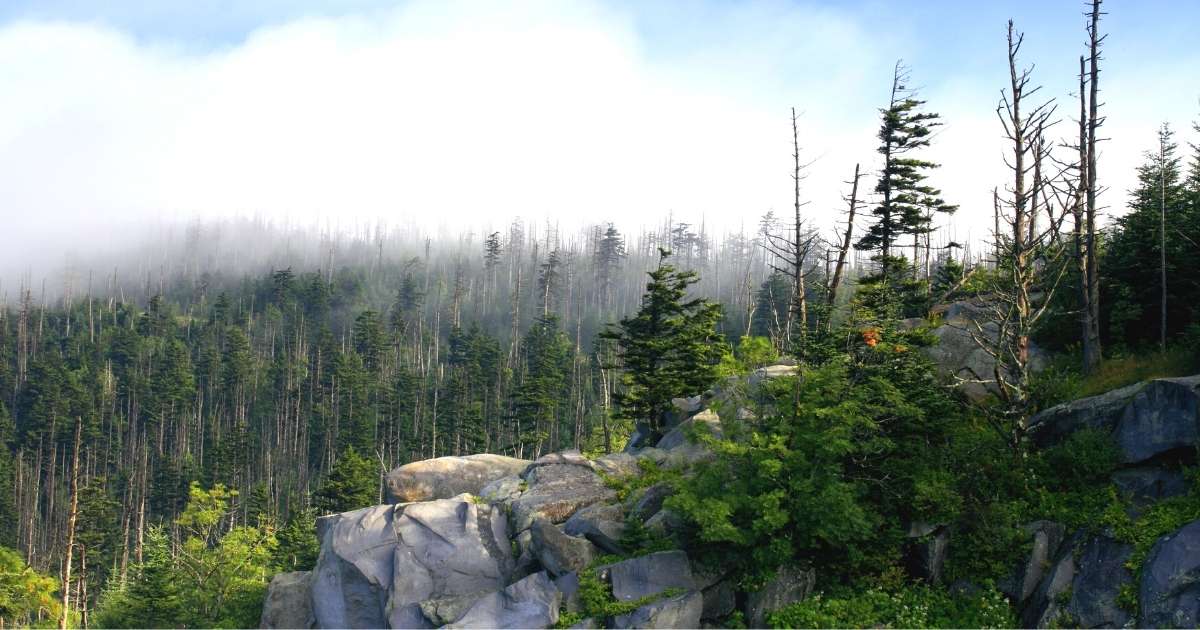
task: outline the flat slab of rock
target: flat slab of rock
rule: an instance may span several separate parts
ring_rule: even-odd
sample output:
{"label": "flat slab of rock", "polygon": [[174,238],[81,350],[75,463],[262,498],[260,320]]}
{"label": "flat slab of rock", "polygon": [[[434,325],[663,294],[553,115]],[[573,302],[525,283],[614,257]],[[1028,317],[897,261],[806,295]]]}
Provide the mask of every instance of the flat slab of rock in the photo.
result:
{"label": "flat slab of rock", "polygon": [[528,489],[510,503],[513,531],[519,532],[530,527],[536,518],[545,518],[556,524],[563,523],[581,508],[600,502],[612,502],[617,494],[588,466],[572,464],[546,464],[532,468],[525,476]]}
{"label": "flat slab of rock", "polygon": [[264,601],[260,624],[261,629],[305,629],[313,627],[315,620],[312,613],[309,593],[310,589],[311,571],[303,571],[276,574],[270,581]]}
{"label": "flat slab of rock", "polygon": [[1064,403],[1041,412],[1030,419],[1029,434],[1036,446],[1043,447],[1058,443],[1074,432],[1088,427],[1111,434],[1119,448],[1122,464],[1137,464],[1171,451],[1193,449],[1200,438],[1198,409],[1200,405],[1200,375],[1182,378],[1157,379],[1111,391],[1101,395]]}
{"label": "flat slab of rock", "polygon": [[449,456],[409,463],[392,470],[387,476],[386,483],[387,500],[391,503],[415,502],[450,498],[466,493],[478,495],[486,485],[501,478],[521,473],[531,463],[525,460],[491,454],[479,454],[466,456]]}
{"label": "flat slab of rock", "polygon": [[751,385],[757,385],[769,380],[795,375],[799,369],[796,365],[777,364],[760,368],[751,373],[748,382]]}
{"label": "flat slab of rock", "polygon": [[702,597],[700,593],[693,591],[647,604],[627,614],[613,617],[613,627],[618,628],[699,628],[703,608]]}
{"label": "flat slab of rock", "polygon": [[1148,555],[1143,567],[1139,595],[1141,613],[1138,625],[1142,627],[1197,627],[1200,623],[1200,521],[1193,521],[1177,531],[1158,540]]}
{"label": "flat slab of rock", "polygon": [[562,595],[545,572],[539,572],[514,583],[500,591],[484,595],[458,619],[444,627],[451,628],[543,628],[552,626],[557,622]]}
{"label": "flat slab of rock", "polygon": [[671,550],[647,555],[622,561],[608,566],[608,572],[615,598],[620,601],[632,601],[658,594],[671,588],[693,589],[694,585],[689,559],[683,551]]}

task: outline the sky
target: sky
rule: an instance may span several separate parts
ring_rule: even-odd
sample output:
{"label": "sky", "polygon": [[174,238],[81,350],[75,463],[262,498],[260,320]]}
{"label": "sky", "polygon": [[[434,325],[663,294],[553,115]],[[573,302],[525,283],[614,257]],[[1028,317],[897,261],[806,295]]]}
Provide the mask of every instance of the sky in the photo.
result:
{"label": "sky", "polygon": [[[612,220],[634,231],[670,216],[720,229],[751,228],[768,209],[785,214],[792,208],[790,108],[798,110],[801,153],[808,166],[802,192],[812,224],[832,230],[855,163],[875,171],[878,108],[886,104],[893,65],[902,58],[928,107],[945,121],[926,156],[944,165],[930,179],[960,211],[943,233],[960,240],[981,238],[991,221],[991,189],[1007,181],[995,104],[1006,79],[1004,32],[1009,17],[1027,34],[1022,60],[1036,65],[1034,77],[1060,104],[1062,136],[1070,136],[1078,58],[1084,49],[1084,5],[1076,0],[962,1],[661,1],[283,0],[4,0],[0,13],[0,266],[119,240],[141,225],[203,217],[256,216],[298,224],[414,223],[452,228],[502,226],[515,217],[547,217],[566,225]],[[1183,142],[1200,140],[1190,127],[1200,116],[1200,50],[1194,45],[1200,2],[1109,0],[1102,30],[1108,33],[1101,85],[1106,122],[1099,171],[1110,212],[1120,213],[1142,152],[1152,148],[1159,123],[1170,122]]]}

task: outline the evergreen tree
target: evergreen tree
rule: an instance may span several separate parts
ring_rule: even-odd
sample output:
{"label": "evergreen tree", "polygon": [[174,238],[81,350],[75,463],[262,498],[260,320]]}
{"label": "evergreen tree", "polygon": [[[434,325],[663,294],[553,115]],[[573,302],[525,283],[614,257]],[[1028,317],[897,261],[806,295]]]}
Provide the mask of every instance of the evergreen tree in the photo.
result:
{"label": "evergreen tree", "polygon": [[353,332],[355,350],[362,358],[364,366],[369,370],[378,370],[382,355],[387,344],[382,325],[378,313],[369,309],[359,314],[355,321]]}
{"label": "evergreen tree", "polygon": [[500,238],[500,232],[493,232],[486,238],[484,246],[484,267],[489,271],[493,270],[500,263],[503,253],[503,249]]}
{"label": "evergreen tree", "polygon": [[327,477],[320,485],[314,495],[314,502],[317,508],[326,513],[339,513],[375,505],[379,496],[380,478],[375,462],[361,456],[353,448],[347,448],[334,464]]}
{"label": "evergreen tree", "polygon": [[1118,218],[1104,253],[1101,288],[1105,291],[1102,300],[1110,343],[1141,344],[1158,338],[1162,311],[1159,256],[1165,239],[1167,287],[1167,336],[1179,333],[1190,322],[1195,321],[1200,293],[1194,281],[1200,269],[1196,262],[1198,250],[1185,236],[1200,227],[1196,212],[1190,208],[1177,144],[1173,140],[1173,133],[1165,124],[1157,134],[1162,151],[1148,151],[1137,171],[1138,185],[1130,194],[1129,211]]}
{"label": "evergreen tree", "polygon": [[593,267],[602,300],[605,305],[611,300],[612,283],[621,263],[626,254],[624,247],[624,241],[620,233],[610,222],[605,229],[602,236],[598,239],[593,257]]}
{"label": "evergreen tree", "polygon": [[557,318],[552,315],[537,320],[522,340],[521,348],[524,371],[513,395],[514,433],[517,438],[517,451],[522,454],[526,445],[534,445],[535,456],[540,455],[543,443],[550,439],[566,400],[571,351],[569,342],[560,330]]}
{"label": "evergreen tree", "polygon": [[0,401],[0,546],[16,547],[17,507],[14,501],[15,494],[14,477],[14,464],[12,456],[15,434],[15,428],[4,403]]}
{"label": "evergreen tree", "polygon": [[650,278],[637,315],[621,320],[619,328],[606,331],[601,337],[617,342],[617,356],[623,369],[623,389],[614,394],[625,418],[645,420],[653,434],[662,432],[661,415],[669,408],[671,398],[701,393],[715,381],[720,352],[716,330],[722,314],[720,305],[701,298],[689,298],[689,288],[700,280],[695,272],[678,270],[667,262],[670,252],[661,249],[658,268],[649,273]]}
{"label": "evergreen tree", "polygon": [[96,625],[105,628],[165,628],[178,626],[187,615],[183,599],[185,595],[171,554],[169,537],[161,527],[151,527],[146,531],[143,552],[143,561],[134,568],[134,574],[128,583],[110,583],[109,589],[103,594],[95,614]]}
{"label": "evergreen tree", "polygon": [[898,63],[895,69],[889,106],[881,110],[882,124],[878,133],[880,144],[877,150],[885,160],[874,192],[880,196],[880,203],[871,212],[877,218],[855,246],[861,250],[878,251],[884,278],[895,267],[900,238],[907,235],[916,237],[928,234],[931,230],[933,212],[951,213],[958,208],[940,199],[941,191],[922,182],[928,178],[925,172],[938,167],[935,163],[911,157],[913,151],[930,146],[932,130],[941,124],[939,114],[919,111],[926,101],[915,99],[915,92],[907,87],[908,70]]}
{"label": "evergreen tree", "polygon": [[315,566],[319,554],[320,544],[315,535],[314,523],[319,514],[315,509],[310,508],[294,512],[283,527],[276,532],[277,546],[274,552],[272,563],[278,571],[283,572],[312,570]]}

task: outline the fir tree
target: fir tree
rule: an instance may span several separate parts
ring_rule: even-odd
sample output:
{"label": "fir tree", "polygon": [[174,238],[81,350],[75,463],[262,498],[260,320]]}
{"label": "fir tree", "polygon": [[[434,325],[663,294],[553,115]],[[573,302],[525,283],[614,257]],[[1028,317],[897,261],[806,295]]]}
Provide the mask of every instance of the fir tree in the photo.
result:
{"label": "fir tree", "polygon": [[560,329],[557,317],[551,315],[536,321],[523,338],[521,347],[523,370],[520,381],[513,395],[514,434],[517,438],[517,451],[523,454],[525,445],[534,445],[534,455],[540,455],[543,445],[551,436],[551,432],[557,423],[567,395],[567,377],[570,372],[570,344]]}
{"label": "fir tree", "polygon": [[715,327],[722,317],[721,306],[702,298],[688,298],[689,288],[700,279],[695,272],[678,270],[666,262],[670,252],[661,249],[658,268],[649,273],[650,278],[637,315],[621,320],[619,328],[606,330],[601,337],[617,342],[617,356],[623,369],[623,391],[617,391],[615,397],[625,418],[644,420],[654,434],[662,431],[661,416],[668,408],[672,398],[701,393],[714,382],[720,354]]}
{"label": "fir tree", "polygon": [[1180,156],[1170,128],[1164,125],[1157,134],[1161,150],[1148,151],[1137,171],[1138,185],[1130,194],[1129,211],[1116,219],[1116,227],[1104,252],[1102,298],[1107,314],[1109,342],[1139,344],[1158,337],[1162,312],[1159,256],[1165,242],[1167,289],[1167,336],[1180,332],[1188,321],[1192,321],[1200,292],[1192,281],[1197,272],[1195,247],[1183,236],[1200,226],[1189,207]]}
{"label": "fir tree", "polygon": [[916,99],[915,92],[907,87],[908,70],[898,63],[895,68],[889,106],[881,110],[882,124],[878,133],[880,144],[877,150],[883,157],[884,163],[875,191],[880,197],[880,203],[871,212],[877,219],[855,245],[859,250],[878,251],[884,278],[898,264],[893,259],[901,237],[910,235],[915,238],[930,233],[933,212],[951,213],[958,208],[940,199],[941,191],[923,183],[927,178],[925,172],[938,167],[935,163],[911,157],[913,151],[930,146],[932,130],[941,124],[939,114],[919,111],[926,101]]}
{"label": "fir tree", "polygon": [[336,462],[325,479],[314,494],[314,502],[317,508],[326,513],[339,513],[370,506],[377,503],[380,484],[380,478],[375,464],[369,459],[362,457],[353,448],[347,448]]}

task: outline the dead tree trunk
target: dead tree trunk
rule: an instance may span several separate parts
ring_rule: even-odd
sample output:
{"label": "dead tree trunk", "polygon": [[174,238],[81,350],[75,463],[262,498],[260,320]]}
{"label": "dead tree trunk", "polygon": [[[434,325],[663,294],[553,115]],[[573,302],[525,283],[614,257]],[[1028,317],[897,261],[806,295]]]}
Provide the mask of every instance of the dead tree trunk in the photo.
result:
{"label": "dead tree trunk", "polygon": [[59,622],[59,630],[66,630],[70,611],[71,575],[77,516],[78,501],[79,461],[79,451],[81,444],[81,432],[82,422],[81,417],[77,416],[75,425],[70,488],[70,502],[67,527],[62,578],[62,611]]}
{"label": "dead tree trunk", "polygon": [[[828,285],[826,293],[826,306],[832,310],[836,300],[836,294],[843,276],[849,251],[851,247],[855,215],[858,203],[857,197],[859,180],[861,179],[860,164],[856,164],[852,185],[851,193],[848,199],[849,208],[846,228],[838,252],[838,258]],[[828,321],[828,314],[825,319]]]}
{"label": "dead tree trunk", "polygon": [[1097,170],[1096,131],[1104,122],[1098,115],[1099,105],[1098,101],[1099,49],[1104,37],[1098,34],[1101,0],[1092,0],[1088,30],[1089,36],[1088,102],[1086,124],[1086,204],[1085,208],[1086,274],[1086,336],[1084,342],[1084,371],[1089,374],[1098,367],[1102,356],[1102,351],[1099,333],[1099,288],[1096,226],[1097,204]]}

